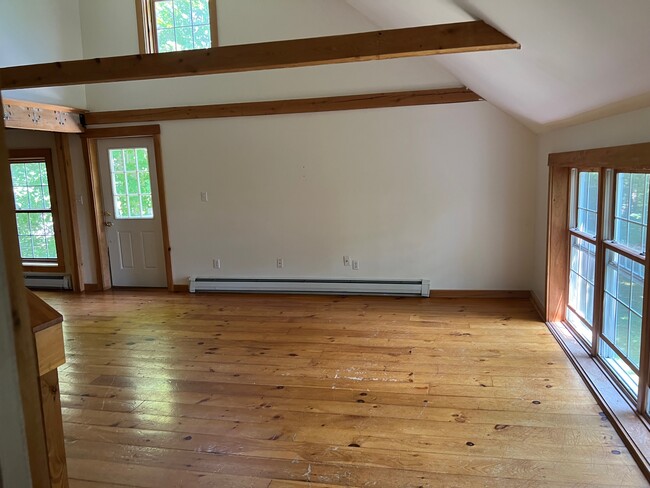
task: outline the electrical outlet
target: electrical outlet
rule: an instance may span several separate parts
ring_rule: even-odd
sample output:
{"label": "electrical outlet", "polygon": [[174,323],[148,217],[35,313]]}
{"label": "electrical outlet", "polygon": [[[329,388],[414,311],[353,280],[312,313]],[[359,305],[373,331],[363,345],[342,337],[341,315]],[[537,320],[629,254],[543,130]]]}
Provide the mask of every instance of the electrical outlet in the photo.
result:
{"label": "electrical outlet", "polygon": [[349,267],[351,265],[350,258],[349,256],[343,256],[343,265]]}
{"label": "electrical outlet", "polygon": [[213,259],[213,268],[215,269],[219,269],[221,268],[221,264],[220,259],[216,258],[218,259]]}
{"label": "electrical outlet", "polygon": [[359,261],[357,260],[353,260],[351,261],[352,265],[352,269],[354,270],[358,270],[359,268]]}
{"label": "electrical outlet", "polygon": [[277,268],[283,268],[283,259],[281,258],[277,258],[276,264],[277,266]]}
{"label": "electrical outlet", "polygon": [[201,192],[200,194],[202,203],[203,202],[208,202],[208,193],[206,192]]}

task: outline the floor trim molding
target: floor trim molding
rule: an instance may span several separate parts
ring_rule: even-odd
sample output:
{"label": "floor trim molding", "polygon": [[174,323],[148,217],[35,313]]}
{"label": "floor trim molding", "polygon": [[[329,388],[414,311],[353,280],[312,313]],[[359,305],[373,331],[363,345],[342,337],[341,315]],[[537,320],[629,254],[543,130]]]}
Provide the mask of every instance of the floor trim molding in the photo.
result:
{"label": "floor trim molding", "polygon": [[461,298],[465,299],[474,298],[502,298],[525,299],[530,298],[530,291],[526,290],[430,290],[430,298]]}
{"label": "floor trim molding", "polygon": [[546,320],[545,313],[545,308],[541,301],[535,292],[531,290],[530,293],[530,299],[538,314],[540,318],[540,320],[544,321]]}

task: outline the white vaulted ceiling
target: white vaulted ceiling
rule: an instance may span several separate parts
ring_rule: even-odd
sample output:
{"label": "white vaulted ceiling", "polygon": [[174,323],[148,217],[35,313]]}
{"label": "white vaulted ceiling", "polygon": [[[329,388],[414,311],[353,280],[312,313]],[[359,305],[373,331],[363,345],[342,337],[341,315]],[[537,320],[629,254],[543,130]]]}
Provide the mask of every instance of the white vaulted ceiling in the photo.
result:
{"label": "white vaulted ceiling", "polygon": [[522,50],[447,55],[429,58],[429,62],[442,65],[461,82],[495,105],[516,117],[537,131],[650,105],[650,0],[348,0],[349,4],[382,28],[391,28],[482,19],[521,43]]}
{"label": "white vaulted ceiling", "polygon": [[[84,106],[94,110],[111,110],[313,97],[465,86],[538,132],[563,125],[569,125],[650,105],[650,0],[218,0],[220,43],[224,45],[321,36],[373,30],[458,22],[481,18],[522,44],[522,49],[391,60],[198,77],[96,85],[19,92],[8,94],[20,98],[28,95],[45,102]],[[4,15],[0,19],[0,66],[75,59],[82,54],[87,58],[132,54],[138,51],[134,0],[66,0],[66,16],[58,16],[41,6],[40,0],[0,0]],[[38,24],[38,29],[16,29],[27,21]],[[57,98],[53,94],[64,91],[71,96]],[[115,36],[114,25],[123,26],[119,36]]]}

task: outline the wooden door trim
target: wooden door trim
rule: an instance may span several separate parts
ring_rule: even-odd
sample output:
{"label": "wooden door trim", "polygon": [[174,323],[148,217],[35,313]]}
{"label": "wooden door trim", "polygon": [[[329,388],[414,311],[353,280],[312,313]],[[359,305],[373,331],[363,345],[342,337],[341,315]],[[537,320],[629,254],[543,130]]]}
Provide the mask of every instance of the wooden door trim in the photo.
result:
{"label": "wooden door trim", "polygon": [[98,139],[118,139],[144,137],[151,137],[153,141],[158,194],[159,200],[162,237],[163,242],[167,289],[173,292],[173,282],[171,252],[164,180],[160,131],[160,125],[116,127],[89,130],[83,135],[82,140],[92,198],[91,205],[92,209],[91,216],[94,221],[93,229],[95,249],[97,260],[96,268],[98,288],[99,292],[112,288],[110,265],[104,225],[104,209],[100,178],[97,143]]}
{"label": "wooden door trim", "polygon": [[162,159],[162,151],[161,138],[160,133],[153,135],[154,151],[156,170],[157,184],[159,203],[162,235],[166,273],[167,288],[169,292],[174,292],[174,282],[172,273],[171,250],[171,246],[169,236],[169,231],[166,198],[164,179],[164,175]]}

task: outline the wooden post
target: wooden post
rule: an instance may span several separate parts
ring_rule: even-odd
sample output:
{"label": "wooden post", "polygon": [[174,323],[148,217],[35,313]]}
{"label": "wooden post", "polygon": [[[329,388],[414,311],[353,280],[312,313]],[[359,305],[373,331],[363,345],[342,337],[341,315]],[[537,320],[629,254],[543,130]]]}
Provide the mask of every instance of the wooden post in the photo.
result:
{"label": "wooden post", "polygon": [[[81,241],[79,233],[79,226],[72,166],[72,162],[70,153],[69,138],[68,134],[55,133],[56,150],[60,183],[62,197],[61,207],[65,209],[65,213],[67,232],[67,244],[66,251],[70,253],[66,264],[69,264],[73,285],[74,292],[84,292],[84,284],[82,262]],[[59,215],[64,216],[64,212],[59,212]]]}
{"label": "wooden post", "polygon": [[2,242],[2,253],[0,257],[3,261],[11,306],[17,367],[18,371],[31,473],[33,486],[40,487],[51,487],[50,482],[47,453],[43,421],[41,413],[42,405],[36,351],[26,299],[22,266],[20,257],[14,207],[10,168],[8,161],[8,155],[4,137],[4,121],[0,126],[0,238]]}

